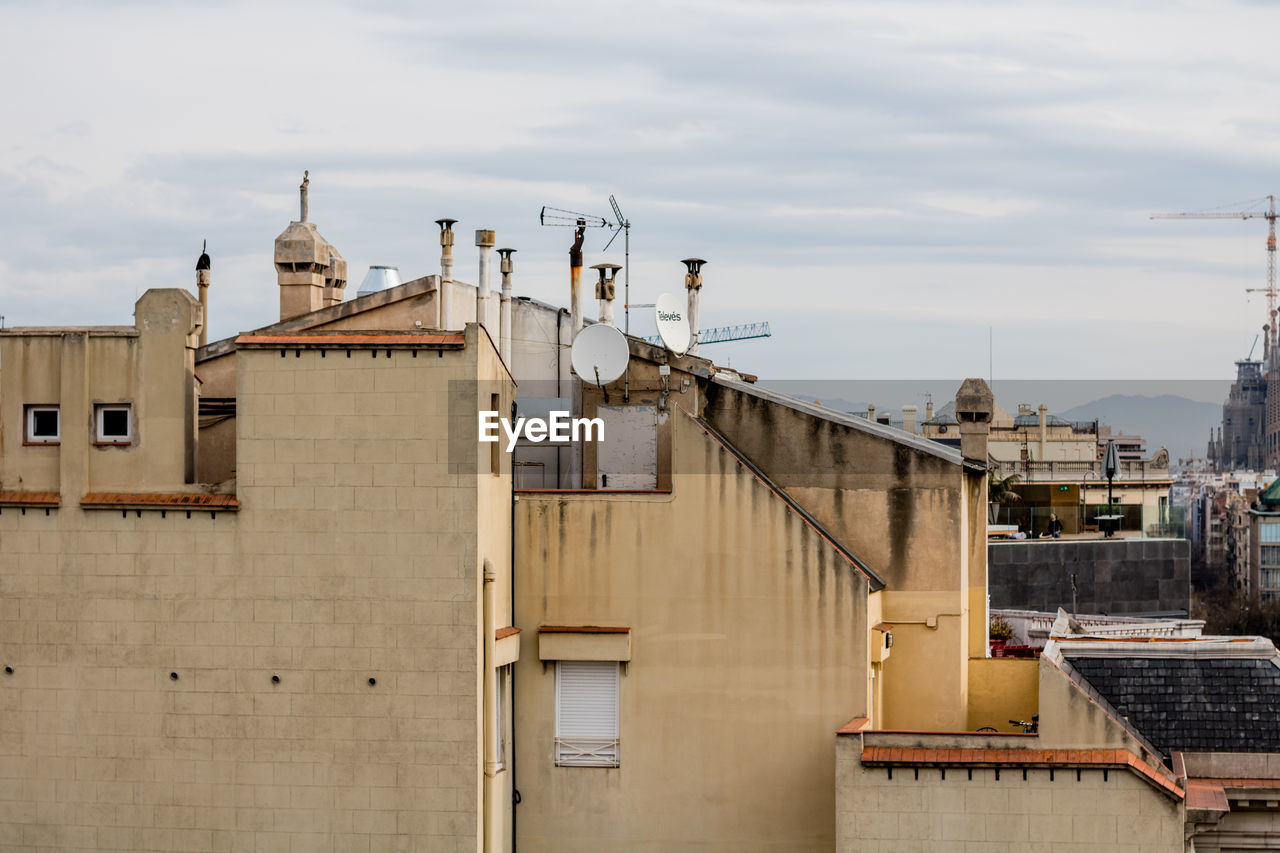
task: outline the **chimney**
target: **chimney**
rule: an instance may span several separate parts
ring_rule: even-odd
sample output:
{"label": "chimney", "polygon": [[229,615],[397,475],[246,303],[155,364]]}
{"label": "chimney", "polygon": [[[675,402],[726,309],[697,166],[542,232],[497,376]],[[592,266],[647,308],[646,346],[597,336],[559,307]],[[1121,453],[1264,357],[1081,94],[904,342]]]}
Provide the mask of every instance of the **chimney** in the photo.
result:
{"label": "chimney", "polygon": [[914,405],[907,405],[902,408],[903,428],[907,433],[916,434],[916,423],[918,408]]}
{"label": "chimney", "polygon": [[707,261],[697,258],[689,258],[682,261],[687,267],[685,285],[688,291],[688,317],[690,328],[690,346],[687,354],[697,355],[698,351],[699,321],[699,296],[702,285],[701,267]]}
{"label": "chimney", "polygon": [[925,421],[932,421],[934,417],[934,407],[931,399],[926,401],[925,414]]}
{"label": "chimney", "polygon": [[444,330],[448,328],[449,316],[448,284],[453,280],[452,272],[453,266],[452,248],[454,243],[454,236],[452,227],[458,220],[443,218],[435,221],[440,228],[441,264],[441,270],[440,283],[438,289],[438,328]]}
{"label": "chimney", "polygon": [[961,436],[961,453],[965,460],[977,463],[985,467],[988,463],[988,434],[994,410],[994,397],[987,383],[979,378],[967,378],[962,384],[956,395],[955,408]]}
{"label": "chimney", "polygon": [[513,271],[513,261],[512,256],[517,250],[509,248],[502,248],[497,250],[500,256],[501,290],[500,343],[500,352],[503,360],[509,369],[512,365],[511,354],[513,313],[512,308],[512,292],[511,275]]}
{"label": "chimney", "polygon": [[596,297],[599,301],[599,322],[611,326],[615,325],[614,318],[613,301],[615,297],[615,280],[617,271],[621,269],[621,265],[603,263],[592,266],[592,269],[598,270],[599,279],[596,285]]}
{"label": "chimney", "polygon": [[494,337],[499,333],[495,318],[491,316],[490,261],[491,251],[495,244],[495,232],[491,230],[476,230],[475,235],[475,245],[479,248],[478,277],[476,296],[476,322],[485,326]]}
{"label": "chimney", "polygon": [[201,254],[196,265],[198,297],[201,308],[201,323],[199,335],[199,346],[207,346],[208,312],[208,289],[211,283],[211,261],[207,253],[207,239],[203,245]]}
{"label": "chimney", "polygon": [[1047,415],[1048,409],[1047,405],[1042,403],[1038,408],[1039,445],[1040,443],[1039,458],[1042,462],[1047,459]]}
{"label": "chimney", "polygon": [[320,235],[315,225],[308,221],[309,207],[309,172],[304,172],[304,178],[300,186],[300,220],[294,221],[276,238],[274,245],[274,258],[280,295],[280,317],[282,321],[310,313],[339,301],[346,282],[346,263],[338,251]]}
{"label": "chimney", "polygon": [[867,419],[870,421],[875,422],[876,418],[875,419],[876,408],[874,404],[868,403],[868,408]]}
{"label": "chimney", "polygon": [[583,326],[581,296],[581,273],[583,261],[582,247],[585,234],[585,219],[577,219],[574,237],[574,242],[570,250],[570,278],[571,292],[570,296],[571,322],[571,335],[575,338]]}

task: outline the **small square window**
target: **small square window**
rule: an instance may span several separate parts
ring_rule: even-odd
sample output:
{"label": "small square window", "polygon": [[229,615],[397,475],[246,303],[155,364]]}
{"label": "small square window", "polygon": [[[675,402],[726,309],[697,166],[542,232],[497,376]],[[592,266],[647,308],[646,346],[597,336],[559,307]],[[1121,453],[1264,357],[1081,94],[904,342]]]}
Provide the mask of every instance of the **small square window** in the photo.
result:
{"label": "small square window", "polygon": [[55,406],[33,406],[26,406],[25,442],[36,444],[55,444],[60,442],[60,425],[59,408]]}
{"label": "small square window", "polygon": [[102,443],[126,444],[131,442],[131,408],[127,405],[97,406],[97,442]]}

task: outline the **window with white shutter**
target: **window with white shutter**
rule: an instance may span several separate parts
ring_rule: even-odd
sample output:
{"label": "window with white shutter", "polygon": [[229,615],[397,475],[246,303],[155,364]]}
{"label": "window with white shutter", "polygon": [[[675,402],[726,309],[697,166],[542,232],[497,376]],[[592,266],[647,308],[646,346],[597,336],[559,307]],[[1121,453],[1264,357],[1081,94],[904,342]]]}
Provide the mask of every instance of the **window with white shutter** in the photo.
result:
{"label": "window with white shutter", "polygon": [[566,766],[619,767],[619,664],[615,661],[558,661],[556,667],[556,765]]}

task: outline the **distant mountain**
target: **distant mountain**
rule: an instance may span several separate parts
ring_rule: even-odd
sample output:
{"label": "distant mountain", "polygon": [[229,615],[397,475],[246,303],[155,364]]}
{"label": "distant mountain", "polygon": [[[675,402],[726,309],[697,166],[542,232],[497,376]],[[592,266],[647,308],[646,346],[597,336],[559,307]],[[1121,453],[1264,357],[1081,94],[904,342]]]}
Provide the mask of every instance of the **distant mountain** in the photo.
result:
{"label": "distant mountain", "polygon": [[1071,421],[1090,421],[1096,419],[1117,433],[1140,435],[1146,439],[1148,455],[1163,447],[1168,449],[1172,462],[1190,455],[1204,456],[1210,432],[1221,424],[1222,404],[1195,401],[1181,396],[1167,394],[1153,397],[1115,394],[1053,414]]}

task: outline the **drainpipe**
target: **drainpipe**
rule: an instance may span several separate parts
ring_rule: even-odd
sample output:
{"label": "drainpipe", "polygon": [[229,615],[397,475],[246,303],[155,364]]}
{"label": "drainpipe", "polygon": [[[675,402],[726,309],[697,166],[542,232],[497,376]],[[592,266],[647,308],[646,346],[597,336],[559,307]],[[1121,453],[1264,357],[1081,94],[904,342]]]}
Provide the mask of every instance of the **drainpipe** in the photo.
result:
{"label": "drainpipe", "polygon": [[440,229],[441,263],[441,278],[438,296],[439,316],[438,328],[444,330],[448,328],[449,315],[448,310],[448,285],[453,279],[452,273],[453,265],[452,249],[454,242],[454,235],[451,227],[457,220],[446,218],[435,220]]}
{"label": "drainpipe", "polygon": [[490,284],[490,261],[491,251],[495,244],[495,232],[491,230],[476,230],[475,235],[475,245],[479,248],[478,277],[476,296],[476,322],[485,326],[493,336],[500,332],[495,326],[490,314],[491,293]]}
{"label": "drainpipe", "polygon": [[510,371],[512,364],[512,352],[511,354],[513,316],[511,275],[513,271],[513,261],[512,256],[516,250],[509,248],[497,249],[500,257],[501,289],[500,341],[500,352],[504,362]]}
{"label": "drainpipe", "polygon": [[615,279],[617,271],[623,267],[616,264],[598,264],[591,267],[599,272],[599,280],[596,285],[596,297],[599,301],[599,322],[611,326],[615,325],[614,319],[613,302],[615,295]]}
{"label": "drainpipe", "polygon": [[208,289],[211,283],[211,261],[207,253],[207,241],[205,241],[196,266],[198,294],[199,302],[201,307],[202,321],[199,336],[199,347],[206,346],[209,320],[208,309]]}
{"label": "drainpipe", "polygon": [[494,849],[489,833],[490,817],[496,806],[493,800],[493,780],[498,771],[496,748],[496,676],[495,599],[496,574],[490,561],[485,559],[483,565],[483,615],[482,626],[484,647],[483,698],[484,775],[485,779],[481,832],[484,851]]}
{"label": "drainpipe", "polygon": [[583,261],[582,248],[585,232],[585,219],[578,219],[575,231],[574,242],[570,250],[571,320],[571,335],[574,339],[583,325],[581,299],[581,273]]}
{"label": "drainpipe", "polygon": [[707,261],[696,258],[689,258],[682,261],[687,267],[685,285],[688,291],[688,317],[690,328],[691,343],[688,350],[688,354],[697,356],[698,350],[699,318],[699,296],[702,285],[701,267]]}

